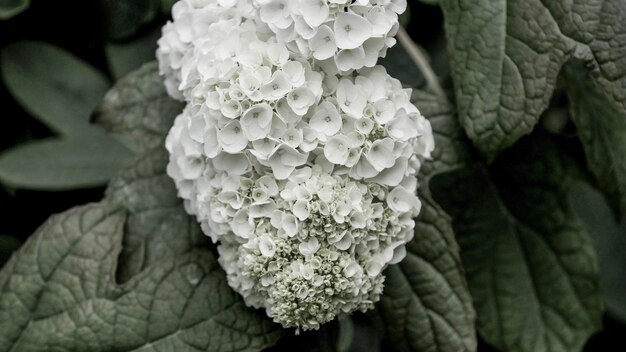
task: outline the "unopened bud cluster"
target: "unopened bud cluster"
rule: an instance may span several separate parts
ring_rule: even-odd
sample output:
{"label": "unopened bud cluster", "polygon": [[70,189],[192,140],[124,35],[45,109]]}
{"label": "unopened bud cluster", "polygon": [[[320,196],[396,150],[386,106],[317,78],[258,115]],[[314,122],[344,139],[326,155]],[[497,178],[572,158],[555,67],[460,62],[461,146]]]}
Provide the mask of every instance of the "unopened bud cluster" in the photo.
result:
{"label": "unopened bud cluster", "polygon": [[[277,0],[181,0],[173,6],[174,21],[165,26],[159,43],[158,58],[170,94],[188,103],[170,131],[165,145],[170,153],[168,173],[174,180],[188,212],[196,216],[206,234],[219,244],[220,264],[225,269],[230,286],[242,295],[249,306],[265,308],[269,316],[286,327],[314,330],[340,313],[371,309],[383,291],[383,268],[404,258],[405,244],[413,238],[414,219],[420,211],[416,175],[424,158],[429,158],[434,145],[430,124],[409,100],[410,92],[374,62],[393,41],[392,36],[398,28],[397,15],[405,9],[406,1]],[[376,57],[366,62],[353,55],[355,61],[343,67],[344,50],[356,50]],[[314,39],[320,33],[334,42],[323,50]],[[385,44],[372,51],[368,42],[378,38]],[[337,30],[350,28],[346,34]]]}

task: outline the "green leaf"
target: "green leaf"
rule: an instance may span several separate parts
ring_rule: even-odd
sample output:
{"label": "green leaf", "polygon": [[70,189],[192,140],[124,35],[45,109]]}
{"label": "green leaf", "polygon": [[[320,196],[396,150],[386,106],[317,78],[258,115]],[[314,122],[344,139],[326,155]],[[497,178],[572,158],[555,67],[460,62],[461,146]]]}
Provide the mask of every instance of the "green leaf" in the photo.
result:
{"label": "green leaf", "polygon": [[161,9],[161,5],[160,0],[135,0],[131,1],[109,0],[100,0],[101,8],[103,13],[105,33],[110,39],[124,39],[137,33],[142,26],[153,20]]}
{"label": "green leaf", "polygon": [[200,229],[196,220],[185,213],[182,201],[177,195],[177,190],[172,180],[167,176],[165,171],[169,157],[164,148],[160,147],[140,157],[128,168],[112,179],[106,193],[109,198],[123,205],[130,211],[126,222],[126,232],[123,249],[120,255],[117,275],[119,282],[126,282],[132,277],[148,267],[158,262],[162,257],[175,256],[188,252],[192,248],[208,243],[207,238]]}
{"label": "green leaf", "polygon": [[64,190],[100,186],[106,184],[113,175],[124,165],[129,161],[130,153],[122,144],[103,134],[83,138],[65,139],[49,139],[31,142],[9,149],[0,155],[0,181],[12,187],[41,190]]}
{"label": "green leaf", "polygon": [[596,84],[577,65],[573,64],[567,66],[564,71],[565,85],[569,98],[571,117],[577,127],[578,134],[584,146],[590,170],[595,176],[598,183],[610,200],[616,213],[621,216],[626,214],[626,116],[613,99],[608,96],[602,94],[600,86]]}
{"label": "green leaf", "polygon": [[10,236],[4,235],[0,235],[0,268],[8,260],[12,253],[20,247],[21,243],[17,238]]}
{"label": "green leaf", "polygon": [[585,183],[576,183],[571,192],[572,203],[577,213],[583,222],[593,241],[598,255],[603,296],[607,311],[611,315],[620,319],[624,323],[626,323],[626,285],[626,258],[624,254],[626,250],[626,220],[622,219],[621,223],[617,223],[604,197],[596,190]]}
{"label": "green leaf", "polygon": [[355,329],[354,324],[352,320],[349,316],[343,316],[338,318],[339,326],[339,331],[336,350],[338,352],[349,352],[350,348],[353,343],[355,336]]}
{"label": "green leaf", "polygon": [[103,126],[109,131],[120,138],[129,148],[138,153],[150,150],[162,144],[165,137],[175,118],[182,110],[183,104],[170,98],[165,91],[156,63],[150,63],[135,71],[121,80],[108,92],[100,105],[96,110],[92,118],[95,122]]}
{"label": "green leaf", "polygon": [[0,20],[6,20],[11,18],[19,14],[27,9],[30,5],[30,0],[0,0]]}
{"label": "green leaf", "polygon": [[436,138],[436,149],[433,154],[433,159],[425,164],[420,179],[420,198],[422,202],[422,210],[416,222],[415,237],[407,246],[407,257],[397,265],[391,266],[385,271],[386,276],[384,294],[377,308],[382,327],[397,351],[476,351],[474,324],[475,313],[472,306],[459,255],[459,248],[456,243],[449,218],[433,200],[429,188],[429,181],[434,175],[451,170],[462,164],[467,152],[461,131],[452,114],[452,109],[449,104],[428,93],[417,91],[414,95],[414,102],[431,122]]}
{"label": "green leaf", "polygon": [[105,50],[109,67],[115,79],[119,79],[143,65],[154,60],[157,47],[157,41],[161,34],[161,29],[153,31],[146,35],[136,40],[120,44],[110,43],[106,45]]}
{"label": "green leaf", "polygon": [[[0,350],[29,351],[161,351],[165,350],[188,351],[254,351],[275,343],[279,333],[275,325],[262,315],[246,307],[240,297],[228,287],[224,273],[220,269],[214,256],[207,250],[195,249],[176,257],[165,256],[122,285],[115,282],[114,274],[117,266],[117,254],[121,251],[126,215],[123,207],[104,200],[100,203],[80,207],[53,217],[37,231],[13,257],[0,273],[0,344]],[[176,231],[176,223],[171,223],[171,229]]]}
{"label": "green leaf", "polygon": [[579,177],[577,162],[569,156],[570,147],[561,147],[544,136],[526,139],[488,170],[480,163],[473,163],[463,169],[435,178],[433,185],[436,198],[454,219],[453,224],[459,243],[470,289],[478,315],[477,324],[479,332],[486,341],[501,350],[515,352],[580,351],[587,339],[601,328],[602,306],[596,257],[592,244],[582,223],[574,211],[568,197],[573,182]]}
{"label": "green leaf", "polygon": [[396,45],[391,48],[389,48],[385,57],[379,60],[379,64],[384,66],[390,75],[400,80],[404,86],[414,88],[423,86],[425,82],[424,78],[421,72],[409,57],[404,48],[400,45]]}
{"label": "green leaf", "polygon": [[595,79],[602,86],[605,94],[621,102],[622,110],[626,110],[626,56],[624,52],[626,37],[618,35],[626,30],[626,8],[621,0],[592,0],[583,2],[526,0],[440,0],[444,15],[453,76],[456,89],[460,121],[478,149],[490,159],[532,130],[540,115],[547,107],[562,65],[572,57],[583,58],[593,70]]}
{"label": "green leaf", "polygon": [[97,70],[68,53],[52,45],[39,42],[21,42],[6,47],[2,52],[0,65],[5,84],[11,93],[26,110],[56,132],[66,136],[83,136],[93,131],[93,127],[89,125],[89,116],[98,103],[102,98],[109,86],[107,79]]}

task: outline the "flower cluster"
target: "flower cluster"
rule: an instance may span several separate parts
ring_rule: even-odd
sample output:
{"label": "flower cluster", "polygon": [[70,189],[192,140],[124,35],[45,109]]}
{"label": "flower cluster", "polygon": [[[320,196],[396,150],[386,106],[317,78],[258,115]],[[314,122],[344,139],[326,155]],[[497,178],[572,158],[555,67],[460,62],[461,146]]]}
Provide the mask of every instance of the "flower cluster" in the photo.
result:
{"label": "flower cluster", "polygon": [[259,5],[259,18],[275,33],[278,40],[289,45],[291,49],[302,57],[325,61],[332,67],[341,71],[347,71],[364,67],[373,67],[380,56],[384,56],[387,49],[395,44],[394,36],[399,28],[398,15],[403,13],[407,6],[406,0],[255,0]]}
{"label": "flower cluster", "polygon": [[[317,328],[340,313],[370,309],[382,293],[385,267],[402,259],[405,253],[404,245],[413,238],[414,218],[420,212],[416,175],[423,160],[429,158],[434,145],[430,124],[410,101],[410,90],[406,90],[379,65],[342,74],[322,69],[323,64],[297,50],[275,31],[291,19],[291,27],[303,19],[289,10],[283,21],[267,22],[287,2],[252,0],[182,0],[174,6],[174,22],[168,24],[159,43],[158,57],[171,94],[186,101],[187,105],[172,127],[166,141],[170,157],[167,173],[174,180],[187,211],[196,216],[206,234],[219,244],[220,264],[225,269],[230,286],[242,295],[248,305],[266,309],[268,315],[284,326],[307,330]],[[312,29],[318,30],[323,23],[340,20],[337,11],[367,13],[379,8],[394,9],[403,1],[331,1],[318,1],[330,9],[324,20]]]}

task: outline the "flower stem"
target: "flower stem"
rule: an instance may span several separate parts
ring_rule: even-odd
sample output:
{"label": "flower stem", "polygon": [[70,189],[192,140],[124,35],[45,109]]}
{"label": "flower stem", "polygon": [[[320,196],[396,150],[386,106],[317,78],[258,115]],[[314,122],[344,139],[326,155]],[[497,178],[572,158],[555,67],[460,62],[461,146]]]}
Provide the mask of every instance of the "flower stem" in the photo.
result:
{"label": "flower stem", "polygon": [[407,52],[412,60],[420,70],[425,78],[428,89],[437,94],[444,97],[446,96],[440,84],[438,79],[424,54],[422,49],[412,40],[404,28],[401,25],[397,34],[397,39]]}

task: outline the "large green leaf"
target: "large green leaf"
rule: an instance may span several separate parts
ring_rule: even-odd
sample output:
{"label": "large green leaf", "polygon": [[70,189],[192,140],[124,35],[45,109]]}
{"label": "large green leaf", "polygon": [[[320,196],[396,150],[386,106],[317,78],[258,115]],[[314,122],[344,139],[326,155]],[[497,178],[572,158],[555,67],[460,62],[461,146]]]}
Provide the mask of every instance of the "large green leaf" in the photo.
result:
{"label": "large green leaf", "polygon": [[[113,179],[102,202],[74,209],[54,217],[41,227],[13,257],[0,274],[0,350],[30,351],[257,351],[275,343],[282,331],[261,312],[247,308],[239,295],[229,288],[224,274],[211,251],[204,246],[206,240],[194,219],[186,214],[172,182],[164,173],[167,155],[162,145],[147,149],[153,139],[162,140],[167,130],[156,129],[153,134],[139,134],[147,138],[140,144],[143,151],[134,164]],[[117,124],[125,131],[145,128],[142,124],[133,125],[133,119],[121,118]],[[155,89],[145,82],[135,81],[134,91]],[[154,113],[151,118],[158,120],[171,121],[171,115]],[[152,99],[145,103],[160,106],[159,99]]]}
{"label": "large green leaf", "polygon": [[596,177],[598,183],[610,200],[616,212],[621,215],[626,215],[626,117],[614,100],[600,92],[601,88],[575,64],[570,64],[564,71],[566,82],[565,86],[569,96],[571,117],[576,125],[578,134],[583,143],[587,157],[589,168]]}
{"label": "large green leaf", "polygon": [[543,135],[526,140],[500,160],[489,170],[479,163],[472,163],[466,168],[437,177],[432,184],[436,198],[454,219],[453,223],[478,317],[478,330],[485,340],[499,349],[512,352],[579,351],[590,336],[601,328],[602,305],[595,252],[584,226],[574,211],[568,197],[571,186],[578,173],[577,162],[568,155],[571,147],[560,147]]}
{"label": "large green leaf", "polygon": [[626,7],[623,0],[551,1],[529,0],[441,0],[441,5],[444,12],[453,76],[456,88],[459,117],[469,136],[478,148],[490,159],[503,149],[511,145],[522,136],[530,132],[547,106],[555,86],[556,79],[561,67],[572,56],[585,59],[594,73],[594,78],[601,86],[605,94],[620,103],[623,113],[626,106],[626,38],[623,34],[626,29]]}
{"label": "large green leaf", "polygon": [[[195,249],[174,257],[165,255],[127,282],[120,285],[115,280],[117,257],[121,250],[127,216],[124,207],[106,200],[100,203],[80,207],[53,217],[36,232],[12,258],[0,274],[0,350],[13,351],[255,351],[274,343],[278,336],[277,327],[261,314],[247,308],[239,296],[228,287],[224,273],[220,269],[214,256],[205,249]],[[176,233],[179,229],[179,222],[172,218],[169,228]]]}
{"label": "large green leaf", "polygon": [[30,0],[0,0],[0,20],[5,20],[9,19],[22,12],[28,8],[30,4]]}
{"label": "large green leaf", "polygon": [[433,159],[425,164],[420,179],[420,198],[422,202],[421,214],[416,222],[415,237],[407,246],[407,256],[400,264],[389,267],[385,272],[386,276],[384,294],[377,308],[381,323],[396,350],[401,351],[474,351],[476,347],[474,324],[475,313],[472,306],[459,255],[459,248],[455,241],[450,219],[440,207],[433,201],[429,188],[429,180],[436,174],[446,172],[459,166],[467,156],[464,148],[457,150],[457,146],[464,146],[462,133],[452,114],[452,110],[449,104],[431,94],[417,91],[414,95],[414,101],[431,122],[436,138],[436,149],[433,155]]}
{"label": "large green leaf", "polygon": [[151,265],[156,263],[165,256],[176,256],[187,252],[192,248],[206,243],[208,238],[204,236],[196,220],[186,214],[173,182],[165,173],[168,157],[167,152],[162,148],[158,148],[142,156],[128,169],[123,171],[116,177],[112,179],[107,192],[107,196],[123,205],[130,211],[125,225],[126,232],[123,249],[120,255],[117,279],[124,282]]}
{"label": "large green leaf", "polygon": [[138,153],[153,149],[162,143],[175,118],[182,110],[183,104],[170,98],[166,92],[158,72],[157,64],[153,62],[145,65],[122,79],[106,95],[104,99],[93,115],[93,120],[121,139],[129,148]]}
{"label": "large green leaf", "polygon": [[596,190],[584,183],[579,183],[572,190],[571,196],[573,205],[591,236],[598,254],[598,258],[603,296],[607,311],[612,316],[620,319],[626,324],[626,266],[626,235],[626,218],[617,223],[604,197]]}
{"label": "large green leaf", "polygon": [[57,191],[92,187],[106,184],[115,173],[130,160],[131,155],[128,149],[114,139],[113,139],[102,132],[81,138],[63,139],[49,139],[34,141],[9,149],[0,155],[0,181],[5,184],[17,188]]}
{"label": "large green leaf", "polygon": [[6,47],[2,52],[0,65],[4,81],[8,89],[26,110],[59,134],[72,137],[77,136],[84,136],[96,130],[89,123],[89,116],[102,98],[109,86],[108,80],[97,70],[68,53],[49,44],[37,42],[21,42]]}

